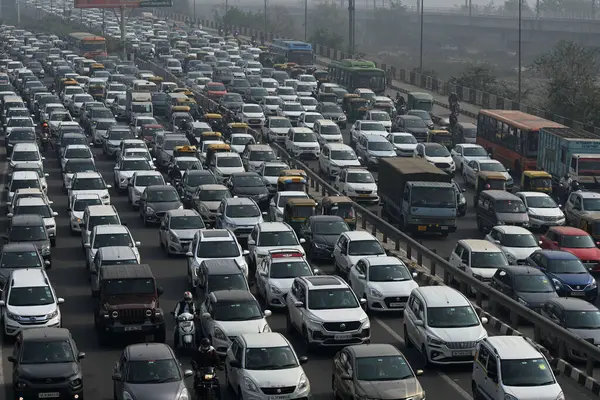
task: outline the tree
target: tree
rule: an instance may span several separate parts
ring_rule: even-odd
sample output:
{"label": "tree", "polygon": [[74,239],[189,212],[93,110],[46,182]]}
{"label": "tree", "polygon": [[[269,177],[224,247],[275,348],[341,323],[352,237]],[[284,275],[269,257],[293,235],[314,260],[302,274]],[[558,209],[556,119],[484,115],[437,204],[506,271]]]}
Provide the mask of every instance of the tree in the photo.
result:
{"label": "tree", "polygon": [[582,14],[590,13],[593,9],[592,2],[588,0],[539,0],[539,11],[541,12],[561,14],[565,13]]}
{"label": "tree", "polygon": [[[497,79],[492,68],[487,65],[474,64],[469,66],[465,69],[460,77],[451,77],[448,83],[455,85],[469,88],[496,95],[504,98],[515,99],[518,97],[518,88],[506,82]],[[529,88],[522,88],[521,93],[521,100],[525,99],[530,93]]]}
{"label": "tree", "polygon": [[506,13],[518,14],[519,8],[519,4],[521,7],[521,13],[524,15],[529,15],[533,14],[531,9],[526,0],[505,0],[503,8]]}
{"label": "tree", "polygon": [[345,39],[345,35],[338,32],[348,32],[348,13],[346,9],[340,7],[338,3],[326,0],[321,2],[310,8],[308,17],[309,23],[309,42],[314,43],[321,44],[328,47],[343,50]]}
{"label": "tree", "polygon": [[596,86],[597,81],[596,74],[600,65],[598,58],[600,54],[599,50],[595,48],[587,48],[570,41],[560,41],[553,49],[537,58],[532,67],[547,80],[547,107],[550,111],[574,120],[589,123],[597,123],[600,119],[599,104],[600,106],[600,91]]}

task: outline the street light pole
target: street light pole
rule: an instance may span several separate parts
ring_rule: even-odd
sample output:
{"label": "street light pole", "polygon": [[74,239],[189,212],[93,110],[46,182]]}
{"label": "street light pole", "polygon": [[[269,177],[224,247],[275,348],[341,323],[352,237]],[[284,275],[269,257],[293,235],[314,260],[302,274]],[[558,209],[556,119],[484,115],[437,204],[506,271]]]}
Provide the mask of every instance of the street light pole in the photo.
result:
{"label": "street light pole", "polygon": [[267,33],[268,20],[267,13],[267,0],[264,0],[264,41],[268,40],[267,39],[266,37]]}
{"label": "street light pole", "polygon": [[421,0],[420,5],[420,56],[419,69],[419,73],[423,73],[423,46],[424,24],[424,0]]}
{"label": "street light pole", "polygon": [[308,0],[305,0],[304,3],[305,8],[304,11],[304,38],[305,42],[306,42],[308,38],[307,33],[308,12]]}
{"label": "street light pole", "polygon": [[524,0],[519,0],[518,17],[518,88],[517,101],[520,105],[521,101],[521,95],[522,91],[521,80],[521,65],[522,59],[521,61],[522,43],[522,26],[521,28],[522,20],[522,1]]}

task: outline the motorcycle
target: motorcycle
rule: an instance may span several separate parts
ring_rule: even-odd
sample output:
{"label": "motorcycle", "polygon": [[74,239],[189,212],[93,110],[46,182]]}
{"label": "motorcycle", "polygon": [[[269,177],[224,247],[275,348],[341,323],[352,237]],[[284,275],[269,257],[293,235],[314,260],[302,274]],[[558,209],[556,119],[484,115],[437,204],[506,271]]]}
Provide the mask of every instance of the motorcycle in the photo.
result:
{"label": "motorcycle", "polygon": [[194,320],[194,315],[186,312],[181,314],[176,318],[177,322],[176,330],[179,336],[179,347],[188,350],[196,350],[196,336]]}
{"label": "motorcycle", "polygon": [[216,375],[216,371],[214,367],[204,367],[199,370],[195,368],[196,376],[194,383],[194,390],[196,399],[209,400],[213,400],[214,398],[218,398],[216,394],[220,389]]}
{"label": "motorcycle", "polygon": [[47,123],[43,123],[42,130],[39,136],[40,145],[42,152],[43,152],[47,151],[48,145],[50,140],[49,127]]}

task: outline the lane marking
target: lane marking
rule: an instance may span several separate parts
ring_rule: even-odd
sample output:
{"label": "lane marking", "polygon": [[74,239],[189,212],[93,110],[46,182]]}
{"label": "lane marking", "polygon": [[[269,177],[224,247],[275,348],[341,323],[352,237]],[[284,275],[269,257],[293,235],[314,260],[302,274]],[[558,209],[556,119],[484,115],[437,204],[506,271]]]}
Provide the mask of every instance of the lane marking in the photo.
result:
{"label": "lane marking", "polygon": [[[429,372],[433,372],[441,378],[457,392],[463,399],[468,400],[473,400],[472,396],[466,391],[456,382],[454,380],[444,373],[439,371],[433,371],[429,370]],[[404,339],[382,320],[374,316],[371,320],[379,325],[386,331],[396,340],[404,346],[405,344]]]}

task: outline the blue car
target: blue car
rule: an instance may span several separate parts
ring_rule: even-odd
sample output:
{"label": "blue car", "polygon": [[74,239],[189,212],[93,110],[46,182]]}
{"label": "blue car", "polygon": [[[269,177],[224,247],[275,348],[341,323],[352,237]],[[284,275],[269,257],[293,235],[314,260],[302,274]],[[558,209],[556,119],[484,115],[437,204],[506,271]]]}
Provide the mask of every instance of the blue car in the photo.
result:
{"label": "blue car", "polygon": [[596,281],[589,273],[579,258],[572,254],[565,251],[543,250],[539,250],[531,254],[527,259],[527,263],[531,266],[538,268],[544,272],[550,279],[560,297],[574,297],[581,298],[593,303],[595,302],[598,294],[598,289]]}

